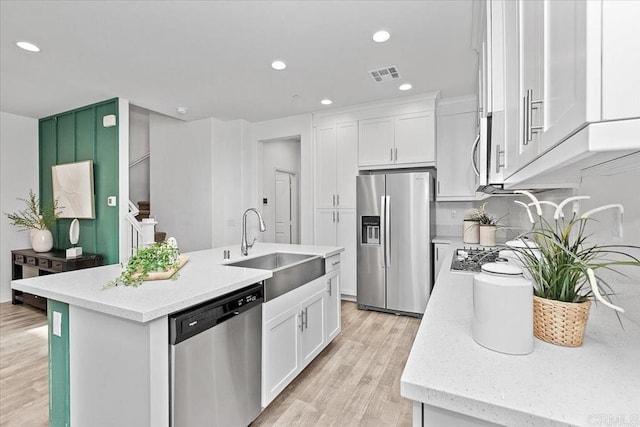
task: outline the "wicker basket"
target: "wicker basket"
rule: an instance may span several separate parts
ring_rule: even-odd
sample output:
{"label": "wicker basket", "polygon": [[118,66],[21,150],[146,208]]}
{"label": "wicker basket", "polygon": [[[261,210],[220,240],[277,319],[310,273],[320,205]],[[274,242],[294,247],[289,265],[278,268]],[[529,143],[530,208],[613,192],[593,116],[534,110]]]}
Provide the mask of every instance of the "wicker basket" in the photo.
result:
{"label": "wicker basket", "polygon": [[570,347],[577,347],[582,345],[591,302],[587,301],[579,303],[571,303],[546,299],[534,296],[534,335],[539,339],[553,344]]}

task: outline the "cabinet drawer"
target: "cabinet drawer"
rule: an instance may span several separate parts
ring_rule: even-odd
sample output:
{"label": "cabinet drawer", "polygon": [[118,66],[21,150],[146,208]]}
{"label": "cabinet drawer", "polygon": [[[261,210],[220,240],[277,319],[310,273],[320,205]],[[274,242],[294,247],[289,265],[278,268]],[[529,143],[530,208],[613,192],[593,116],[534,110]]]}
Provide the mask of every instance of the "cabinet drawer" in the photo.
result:
{"label": "cabinet drawer", "polygon": [[29,256],[26,257],[26,262],[28,265],[37,266],[37,258]]}
{"label": "cabinet drawer", "polygon": [[16,254],[15,257],[15,262],[21,264],[25,262],[25,258],[24,255],[20,254]]}
{"label": "cabinet drawer", "polygon": [[23,293],[22,300],[23,298],[23,303],[26,304],[36,307],[40,309],[45,310],[47,309],[47,299],[43,297],[27,293]]}
{"label": "cabinet drawer", "polygon": [[39,260],[38,258],[38,266],[41,268],[49,268],[50,262],[48,259],[44,259],[40,258]]}
{"label": "cabinet drawer", "polygon": [[340,258],[340,254],[336,254],[338,255],[335,255],[325,259],[325,272],[327,273],[336,269],[340,268],[340,264],[341,260]]}
{"label": "cabinet drawer", "polygon": [[63,263],[64,262],[55,260],[51,262],[51,269],[56,271],[61,272],[63,269]]}

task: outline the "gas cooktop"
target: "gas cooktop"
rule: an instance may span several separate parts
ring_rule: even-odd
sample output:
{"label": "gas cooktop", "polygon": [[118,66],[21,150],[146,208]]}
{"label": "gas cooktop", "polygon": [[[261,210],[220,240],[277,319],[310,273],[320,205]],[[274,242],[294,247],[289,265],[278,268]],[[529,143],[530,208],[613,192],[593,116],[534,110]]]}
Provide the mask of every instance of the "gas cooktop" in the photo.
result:
{"label": "gas cooktop", "polygon": [[457,272],[466,272],[473,273],[480,272],[482,264],[494,262],[498,256],[498,249],[470,247],[468,248],[464,247],[461,249],[457,249],[453,256],[451,267],[451,270]]}

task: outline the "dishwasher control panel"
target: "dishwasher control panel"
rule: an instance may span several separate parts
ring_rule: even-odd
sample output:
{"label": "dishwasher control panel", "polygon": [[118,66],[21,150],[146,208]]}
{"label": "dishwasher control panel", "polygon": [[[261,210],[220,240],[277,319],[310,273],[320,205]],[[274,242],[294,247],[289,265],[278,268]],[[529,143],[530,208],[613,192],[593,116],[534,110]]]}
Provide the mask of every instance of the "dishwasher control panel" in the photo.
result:
{"label": "dishwasher control panel", "polygon": [[260,282],[232,293],[206,302],[171,315],[169,317],[169,338],[170,344],[175,345],[195,335],[234,317],[241,314],[264,301],[264,283]]}

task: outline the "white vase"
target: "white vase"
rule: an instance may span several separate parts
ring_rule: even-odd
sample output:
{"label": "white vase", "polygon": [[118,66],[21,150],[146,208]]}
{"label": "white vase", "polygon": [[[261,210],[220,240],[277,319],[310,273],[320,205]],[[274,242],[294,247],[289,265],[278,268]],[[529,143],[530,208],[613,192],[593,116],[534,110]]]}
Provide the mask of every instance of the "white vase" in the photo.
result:
{"label": "white vase", "polygon": [[494,225],[480,225],[479,236],[480,234],[480,245],[485,246],[491,247],[496,246],[496,231],[497,227]]}
{"label": "white vase", "polygon": [[478,244],[480,239],[479,234],[479,222],[472,220],[463,220],[463,242],[471,244]]}
{"label": "white vase", "polygon": [[42,230],[31,230],[30,236],[32,247],[35,252],[46,252],[50,251],[53,247],[53,238],[52,233],[47,229]]}

